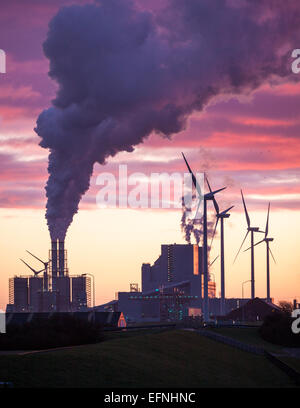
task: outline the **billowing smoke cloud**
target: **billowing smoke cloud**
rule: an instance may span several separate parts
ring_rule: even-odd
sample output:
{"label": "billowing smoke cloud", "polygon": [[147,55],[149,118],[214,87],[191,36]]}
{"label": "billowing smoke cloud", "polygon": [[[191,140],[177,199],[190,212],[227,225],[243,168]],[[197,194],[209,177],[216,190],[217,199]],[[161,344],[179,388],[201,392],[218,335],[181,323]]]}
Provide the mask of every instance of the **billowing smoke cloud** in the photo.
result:
{"label": "billowing smoke cloud", "polygon": [[103,164],[107,158],[121,151],[130,151],[153,131],[167,137],[184,129],[187,117],[194,111],[200,111],[214,96],[226,94],[239,94],[251,91],[274,75],[285,76],[291,73],[288,64],[291,50],[299,45],[300,13],[298,2],[290,0],[280,2],[273,0],[174,0],[166,1],[166,8],[153,12],[137,9],[131,0],[100,0],[92,4],[62,8],[50,23],[48,36],[44,44],[44,52],[50,61],[50,77],[58,83],[58,91],[52,107],[42,112],[37,121],[36,131],[41,138],[41,146],[50,150],[49,161],[49,179],[46,186],[47,202],[46,216],[52,238],[63,238],[78,208],[82,196],[87,191],[95,162]]}
{"label": "billowing smoke cloud", "polygon": [[[203,237],[203,218],[194,218],[194,213],[189,206],[185,204],[184,197],[182,197],[182,207],[181,226],[181,230],[187,243],[191,243],[192,236],[194,236],[195,241],[198,245],[203,243],[200,241]],[[214,228],[215,222],[212,220],[208,219],[207,222],[208,247],[210,251],[210,241],[213,235]],[[193,200],[195,200],[196,196],[192,196]],[[217,234],[216,232],[215,238]]]}

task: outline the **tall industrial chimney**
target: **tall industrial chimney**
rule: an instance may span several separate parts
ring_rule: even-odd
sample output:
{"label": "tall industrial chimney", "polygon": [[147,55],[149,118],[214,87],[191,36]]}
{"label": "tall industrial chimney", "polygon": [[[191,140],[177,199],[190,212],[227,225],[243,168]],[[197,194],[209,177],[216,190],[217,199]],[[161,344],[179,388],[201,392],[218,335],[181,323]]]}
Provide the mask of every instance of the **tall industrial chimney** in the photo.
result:
{"label": "tall industrial chimney", "polygon": [[52,277],[57,277],[57,271],[58,265],[57,260],[58,262],[57,255],[57,240],[53,240],[55,241],[52,241],[51,250],[51,263]]}
{"label": "tall industrial chimney", "polygon": [[65,270],[65,256],[64,241],[59,241],[59,277],[64,276]]}
{"label": "tall industrial chimney", "polygon": [[53,240],[51,243],[51,262],[52,288],[54,290],[56,290],[56,280],[58,272],[58,259],[57,244],[57,240]]}

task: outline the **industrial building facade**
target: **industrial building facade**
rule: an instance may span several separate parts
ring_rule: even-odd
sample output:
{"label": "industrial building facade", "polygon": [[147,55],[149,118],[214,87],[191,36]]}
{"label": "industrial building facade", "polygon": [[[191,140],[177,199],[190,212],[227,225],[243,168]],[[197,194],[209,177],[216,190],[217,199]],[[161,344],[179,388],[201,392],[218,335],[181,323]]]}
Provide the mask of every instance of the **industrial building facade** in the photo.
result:
{"label": "industrial building facade", "polygon": [[[189,317],[197,317],[202,315],[203,306],[204,284],[202,262],[202,248],[197,245],[185,244],[172,244],[170,245],[161,245],[161,254],[153,264],[144,263],[141,268],[141,277],[142,287],[140,291],[137,284],[130,284],[130,292],[117,292],[116,299],[103,305],[97,306],[95,310],[102,311],[107,311],[122,312],[127,322],[179,321]],[[216,297],[216,286],[215,282],[211,281],[209,276],[208,286],[209,302],[209,312],[211,318],[216,318],[221,315],[221,299]],[[224,313],[228,313],[233,310],[245,304],[249,299],[230,298],[225,300],[225,304]]]}
{"label": "industrial building facade", "polygon": [[38,276],[38,273],[43,271],[36,272],[27,263],[26,265],[36,273],[32,276],[16,276],[9,279],[9,303],[6,309],[11,312],[72,312],[81,311],[91,307],[91,278],[86,275],[69,276],[67,264],[67,252],[64,247],[64,241],[52,241],[51,248],[49,252],[49,262],[45,262],[45,269],[42,276]]}
{"label": "industrial building facade", "polygon": [[87,276],[72,276],[58,277],[56,281],[56,290],[51,290],[45,291],[43,288],[43,277],[24,276],[20,277],[17,276],[9,279],[9,299],[8,310],[12,312],[48,312],[55,311],[59,312],[78,311],[85,310],[91,307],[91,278]]}
{"label": "industrial building facade", "polygon": [[[116,300],[98,307],[101,310],[115,310],[122,311],[125,317],[128,322],[133,321],[139,322],[146,321],[178,321],[191,314],[200,315],[202,309],[203,289],[202,248],[197,245],[187,244],[173,244],[169,245],[161,245],[161,253],[157,260],[151,265],[145,262],[142,266],[141,271],[142,291],[136,290],[136,286],[132,285],[130,292],[118,292]],[[215,282],[209,281],[209,297],[214,299],[216,291]]]}
{"label": "industrial building facade", "polygon": [[[161,254],[152,266],[149,264],[142,264],[142,292],[146,292],[150,290],[155,290],[167,285],[178,283],[185,281],[189,281],[190,289],[190,295],[196,296],[198,300],[196,303],[200,307],[200,300],[203,296],[203,286],[202,257],[202,248],[197,245],[185,244],[173,244],[169,245],[161,245]],[[215,297],[216,292],[215,283],[209,279],[209,297]]]}

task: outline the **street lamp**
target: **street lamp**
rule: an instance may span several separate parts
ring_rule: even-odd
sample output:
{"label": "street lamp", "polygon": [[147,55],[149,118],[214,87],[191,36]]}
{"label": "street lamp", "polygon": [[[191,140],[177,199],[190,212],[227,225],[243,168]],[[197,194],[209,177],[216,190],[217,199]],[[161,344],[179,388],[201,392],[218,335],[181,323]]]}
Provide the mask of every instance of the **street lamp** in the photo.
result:
{"label": "street lamp", "polygon": [[251,280],[246,280],[248,281],[244,281],[242,284],[242,299],[244,299],[244,284],[249,283],[247,282],[251,282]]}
{"label": "street lamp", "polygon": [[[246,280],[248,281],[244,281],[242,284],[242,301],[244,298],[244,284],[248,283],[249,282],[253,282],[250,280]],[[242,318],[244,322],[244,302],[241,303],[243,303],[242,308]]]}
{"label": "street lamp", "polygon": [[93,279],[93,307],[95,307],[95,279],[94,275],[89,273],[86,273],[81,276],[91,276]]}

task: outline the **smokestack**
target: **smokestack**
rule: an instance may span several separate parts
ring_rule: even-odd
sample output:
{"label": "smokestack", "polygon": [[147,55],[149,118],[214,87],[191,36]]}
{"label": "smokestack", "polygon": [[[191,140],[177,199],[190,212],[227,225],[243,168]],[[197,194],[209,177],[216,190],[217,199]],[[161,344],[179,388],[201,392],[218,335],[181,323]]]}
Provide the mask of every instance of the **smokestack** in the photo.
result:
{"label": "smokestack", "polygon": [[59,276],[64,276],[65,266],[65,256],[64,241],[59,240]]}
{"label": "smokestack", "polygon": [[56,285],[56,279],[58,270],[58,266],[57,261],[58,261],[57,256],[57,240],[52,240],[51,245],[51,261],[52,279],[52,287],[55,291]]}
{"label": "smokestack", "polygon": [[57,261],[57,240],[53,240],[52,243],[51,257],[52,265],[52,277],[56,277],[57,275],[57,266],[58,268]]}

